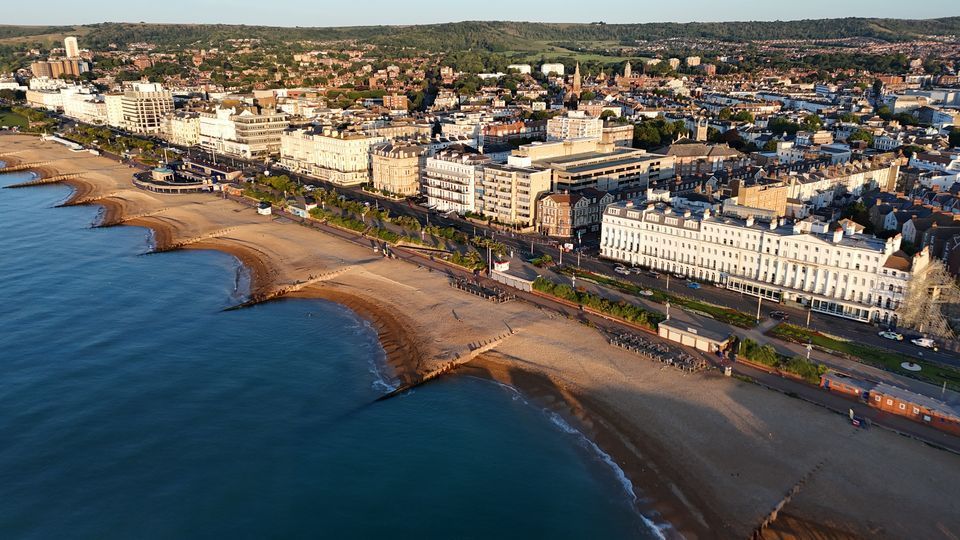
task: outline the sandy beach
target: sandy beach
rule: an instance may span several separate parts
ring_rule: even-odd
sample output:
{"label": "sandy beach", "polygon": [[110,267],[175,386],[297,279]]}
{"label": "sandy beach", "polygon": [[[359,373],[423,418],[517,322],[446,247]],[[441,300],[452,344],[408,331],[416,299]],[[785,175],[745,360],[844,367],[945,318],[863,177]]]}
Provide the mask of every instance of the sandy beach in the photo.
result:
{"label": "sandy beach", "polygon": [[880,429],[860,430],[822,408],[717,373],[685,374],[614,347],[596,330],[524,302],[492,303],[449,287],[447,276],[398,260],[389,260],[351,242],[275,217],[257,215],[252,208],[209,194],[167,195],[141,191],[131,184],[132,169],[126,165],[29,136],[0,134],[0,162],[41,163],[40,176],[80,173],[80,177],[64,180],[76,190],[66,204],[100,204],[102,225],[137,225],[153,230],[156,249],[212,249],[235,255],[251,272],[251,296],[265,298],[282,291],[292,298],[319,298],[341,303],[370,321],[378,331],[389,362],[400,379],[409,380],[470,351],[472,345],[512,331],[516,333],[451,376],[481,376],[515,386],[534,403],[558,413],[610,455],[639,490],[638,507],[659,523],[669,523],[664,536],[695,538],[743,538],[751,536],[758,525],[799,481],[803,484],[764,538],[960,538],[960,457]]}

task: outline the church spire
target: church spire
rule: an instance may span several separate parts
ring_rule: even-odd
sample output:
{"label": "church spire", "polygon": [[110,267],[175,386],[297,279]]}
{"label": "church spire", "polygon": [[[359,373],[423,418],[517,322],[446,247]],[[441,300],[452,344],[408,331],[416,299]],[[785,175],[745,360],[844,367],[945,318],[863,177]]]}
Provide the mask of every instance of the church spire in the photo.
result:
{"label": "church spire", "polygon": [[580,66],[579,62],[577,62],[575,70],[573,77],[573,86],[572,91],[579,99],[582,89],[582,78],[580,70]]}

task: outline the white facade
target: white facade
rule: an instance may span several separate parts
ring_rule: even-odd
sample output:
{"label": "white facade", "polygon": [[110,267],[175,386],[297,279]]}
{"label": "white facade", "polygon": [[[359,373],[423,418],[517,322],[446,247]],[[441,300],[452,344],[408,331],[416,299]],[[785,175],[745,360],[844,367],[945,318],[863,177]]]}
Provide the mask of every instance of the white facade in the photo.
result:
{"label": "white facade", "polygon": [[[850,164],[837,166],[798,175],[790,175],[781,179],[789,185],[787,198],[807,202],[824,199],[828,204],[838,192],[845,192],[855,195],[861,195],[865,190],[878,189],[885,191],[895,191],[897,177],[899,172],[899,165],[895,163],[888,165],[875,165],[863,162],[857,162]],[[824,205],[814,205],[819,207]]]}
{"label": "white facade", "polygon": [[72,36],[69,36],[64,39],[65,53],[66,57],[71,59],[80,57],[79,48],[77,38]]}
{"label": "white facade", "polygon": [[117,128],[123,127],[123,111],[122,94],[104,94],[104,100],[106,108],[106,121],[109,126]]}
{"label": "white facade", "polygon": [[531,74],[531,66],[528,64],[512,64],[506,67],[509,71],[511,69],[515,70],[521,74]]}
{"label": "white facade", "polygon": [[65,116],[90,124],[104,124],[107,120],[107,107],[102,96],[92,93],[88,88],[72,87],[61,91],[63,103],[63,112]]}
{"label": "white facade", "polygon": [[122,127],[132,132],[149,134],[160,133],[163,129],[166,115],[174,109],[174,104],[171,91],[165,89],[158,83],[142,83],[133,83],[130,89],[125,91],[122,96]]}
{"label": "white facade", "polygon": [[283,131],[289,124],[285,114],[268,114],[258,115],[246,110],[237,115],[234,109],[218,109],[211,113],[199,113],[199,142],[201,147],[218,153],[249,158],[278,153],[280,149],[280,142]]}
{"label": "white facade", "polygon": [[26,100],[29,106],[37,108],[41,108],[52,111],[62,110],[63,106],[63,96],[59,91],[47,90],[38,90],[28,89],[26,93]]}
{"label": "white facade", "polygon": [[371,147],[387,140],[383,137],[369,135],[365,133],[345,133],[327,129],[319,133],[301,129],[283,133],[281,137],[281,166],[289,170],[306,174],[341,185],[357,185],[369,182],[371,178],[370,170],[371,164],[370,151]]}
{"label": "white facade", "polygon": [[167,126],[165,132],[166,137],[172,144],[189,147],[200,144],[200,119],[198,114],[175,114],[167,117]]}
{"label": "white facade", "polygon": [[462,214],[469,212],[479,212],[481,209],[479,189],[482,193],[483,166],[491,160],[481,155],[451,150],[442,152],[426,160],[423,176],[423,185],[427,198],[427,205],[441,212],[453,211]]}
{"label": "white facade", "polygon": [[550,141],[560,141],[570,139],[595,138],[601,139],[603,131],[603,121],[598,118],[590,116],[584,111],[570,111],[567,115],[555,117],[548,120],[547,125],[547,139]]}
{"label": "white facade", "polygon": [[828,231],[826,224],[809,222],[782,223],[775,220],[768,224],[713,215],[707,209],[701,214],[675,213],[671,207],[661,204],[636,209],[630,202],[607,206],[602,220],[601,255],[628,264],[652,268],[723,285],[730,289],[776,302],[787,301],[808,305],[812,310],[864,322],[893,322],[912,272],[922,269],[929,260],[925,251],[910,261],[899,252],[901,236],[885,240],[843,229]]}
{"label": "white facade", "polygon": [[548,76],[552,73],[561,76],[565,75],[565,68],[564,64],[560,63],[546,63],[541,66],[541,73],[546,76]]}

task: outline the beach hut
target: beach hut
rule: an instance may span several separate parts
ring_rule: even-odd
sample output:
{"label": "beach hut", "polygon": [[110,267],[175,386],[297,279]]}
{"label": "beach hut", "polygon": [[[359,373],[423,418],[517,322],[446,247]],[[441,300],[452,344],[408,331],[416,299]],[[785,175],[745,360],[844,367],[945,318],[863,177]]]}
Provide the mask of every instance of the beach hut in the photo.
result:
{"label": "beach hut", "polygon": [[258,204],[257,209],[257,214],[268,216],[272,214],[272,203],[265,201],[263,201]]}

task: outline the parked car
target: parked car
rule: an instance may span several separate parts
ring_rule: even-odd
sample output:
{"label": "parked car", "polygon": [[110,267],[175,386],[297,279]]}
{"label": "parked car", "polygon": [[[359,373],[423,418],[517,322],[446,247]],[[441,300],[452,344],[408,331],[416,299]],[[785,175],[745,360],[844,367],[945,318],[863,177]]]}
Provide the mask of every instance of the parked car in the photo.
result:
{"label": "parked car", "polygon": [[785,321],[789,319],[789,314],[782,311],[774,311],[770,313],[770,318],[781,321]]}
{"label": "parked car", "polygon": [[701,288],[701,284],[694,282],[687,282],[687,287],[692,289],[697,290]]}
{"label": "parked car", "polygon": [[638,292],[639,295],[647,297],[653,296],[654,293],[652,291],[648,290],[645,289]]}
{"label": "parked car", "polygon": [[642,273],[642,269],[638,267],[631,267],[629,270],[633,273],[639,275]]}
{"label": "parked car", "polygon": [[929,338],[917,338],[910,341],[915,345],[924,348],[931,349],[938,352],[939,348],[935,341]]}
{"label": "parked car", "polygon": [[654,271],[649,271],[645,274],[648,276],[653,278],[658,279],[660,278],[660,274]]}
{"label": "parked car", "polygon": [[903,341],[904,337],[903,335],[892,331],[882,331],[877,334],[882,338],[890,340]]}
{"label": "parked car", "polygon": [[624,275],[630,275],[630,270],[625,267],[621,266],[618,266],[614,268],[614,272]]}

